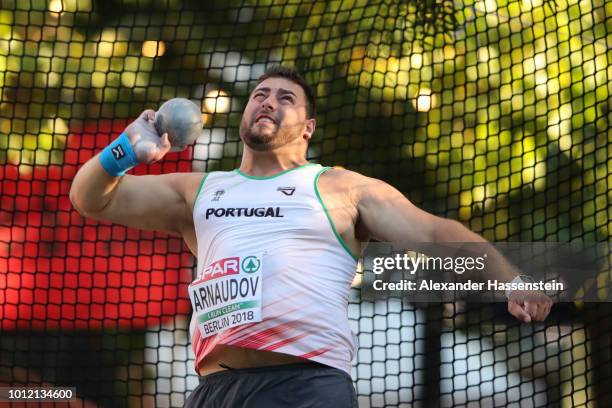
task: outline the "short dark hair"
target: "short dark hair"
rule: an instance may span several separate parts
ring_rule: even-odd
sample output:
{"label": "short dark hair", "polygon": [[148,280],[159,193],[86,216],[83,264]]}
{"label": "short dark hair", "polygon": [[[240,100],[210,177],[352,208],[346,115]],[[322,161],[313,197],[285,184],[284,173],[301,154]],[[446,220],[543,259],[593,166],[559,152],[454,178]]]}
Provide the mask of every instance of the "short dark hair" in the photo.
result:
{"label": "short dark hair", "polygon": [[269,78],[276,78],[274,77],[284,78],[298,84],[303,90],[308,102],[307,109],[307,115],[309,119],[315,117],[316,113],[316,97],[315,92],[312,87],[309,86],[305,80],[294,67],[275,65],[268,68],[258,79],[257,85]]}

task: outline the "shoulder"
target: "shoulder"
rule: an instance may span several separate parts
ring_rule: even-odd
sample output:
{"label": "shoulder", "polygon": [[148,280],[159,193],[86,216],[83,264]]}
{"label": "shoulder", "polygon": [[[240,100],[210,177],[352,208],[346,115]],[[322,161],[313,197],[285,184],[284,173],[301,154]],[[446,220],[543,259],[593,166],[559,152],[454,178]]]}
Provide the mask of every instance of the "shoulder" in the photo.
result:
{"label": "shoulder", "polygon": [[180,187],[182,191],[188,202],[192,203],[204,184],[210,173],[196,172],[191,173],[180,173],[179,180]]}
{"label": "shoulder", "polygon": [[128,188],[135,191],[142,190],[150,191],[160,189],[157,193],[162,192],[169,193],[173,192],[183,196],[193,188],[197,189],[199,184],[205,175],[204,173],[190,173],[182,172],[180,173],[148,174],[146,175],[127,175],[121,178],[120,183],[124,188]]}
{"label": "shoulder", "polygon": [[156,175],[148,175],[148,177],[155,177],[166,182],[171,181],[176,182],[181,184],[186,183],[192,182],[195,180],[200,180],[208,173],[198,172],[178,172],[174,173],[167,173]]}
{"label": "shoulder", "polygon": [[331,167],[323,172],[320,177],[321,180],[325,180],[327,182],[336,182],[345,184],[352,185],[356,183],[371,183],[374,179],[363,175],[354,171],[348,170],[341,167]]}
{"label": "shoulder", "polygon": [[[197,172],[183,172],[179,173],[167,173],[159,175],[153,175],[141,176],[147,178],[147,182],[152,183],[158,183],[159,185],[163,185],[166,191],[174,191],[178,199],[184,200],[187,204],[191,205],[193,202],[203,182],[207,175],[207,173]],[[141,179],[136,177],[133,181],[138,183]],[[145,183],[140,183],[143,188]]]}
{"label": "shoulder", "polygon": [[386,183],[378,179],[366,176],[357,172],[338,167],[333,167],[321,174],[319,184],[328,185],[332,186],[336,189],[341,189],[350,192],[351,196],[357,200],[365,195],[384,192],[390,186]]}
{"label": "shoulder", "polygon": [[169,185],[175,189],[183,192],[191,189],[195,185],[197,189],[202,180],[206,177],[207,173],[197,172],[191,172],[189,173],[183,172],[179,173],[169,173],[158,175],[148,176],[151,177],[155,177],[161,182]]}

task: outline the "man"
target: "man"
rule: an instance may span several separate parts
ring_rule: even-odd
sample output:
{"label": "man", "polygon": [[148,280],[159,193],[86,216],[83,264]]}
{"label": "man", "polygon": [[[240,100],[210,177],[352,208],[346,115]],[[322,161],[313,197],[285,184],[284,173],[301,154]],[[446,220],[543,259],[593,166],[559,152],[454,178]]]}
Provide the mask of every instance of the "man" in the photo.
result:
{"label": "man", "polygon": [[[163,231],[180,235],[198,260],[197,279],[188,287],[193,309],[191,333],[196,360],[196,371],[204,378],[185,406],[280,406],[356,407],[356,396],[349,374],[355,345],[347,320],[348,295],[362,241],[374,240],[399,243],[430,242],[486,242],[458,222],[440,218],[416,208],[401,193],[386,183],[346,170],[325,168],[305,161],[308,144],[315,130],[315,93],[293,69],[273,67],[260,78],[245,107],[239,132],[245,148],[239,170],[224,172],[138,176],[123,175],[132,165],[159,161],[171,148],[167,133],[158,137],[152,125],[155,112],[148,110],[126,128],[125,132],[99,155],[87,162],[76,174],[69,197],[82,215],[136,228]],[[511,296],[507,307],[511,314],[525,322],[546,318],[552,302],[540,292],[525,297]],[[496,279],[515,281],[517,273],[499,257]]]}

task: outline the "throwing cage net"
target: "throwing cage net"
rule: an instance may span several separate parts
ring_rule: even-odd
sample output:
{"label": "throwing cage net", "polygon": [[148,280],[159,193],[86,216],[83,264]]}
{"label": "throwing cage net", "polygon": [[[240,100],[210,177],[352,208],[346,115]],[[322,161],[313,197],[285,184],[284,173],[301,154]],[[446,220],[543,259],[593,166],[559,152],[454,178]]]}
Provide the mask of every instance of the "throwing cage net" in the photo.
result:
{"label": "throwing cage net", "polygon": [[[608,242],[612,233],[612,148],[610,127],[612,4],[601,0],[445,1],[355,1],[23,0],[2,0],[0,14],[0,385],[76,386],[80,406],[180,406],[197,383],[187,329],[190,308],[186,287],[193,277],[195,261],[179,238],[83,219],[72,207],[67,195],[76,169],[116,137],[141,111],[174,97],[186,97],[201,105],[205,131],[192,148],[154,165],[135,168],[133,174],[227,170],[239,167],[241,150],[237,128],[250,90],[269,64],[295,65],[318,94],[318,127],[307,154],[310,161],[345,167],[391,183],[422,209],[457,220],[492,241]],[[611,406],[612,373],[612,310],[609,303],[569,303],[556,305],[546,323],[521,325],[505,312],[505,305],[412,304],[401,299],[362,302],[357,280],[350,297],[349,318],[360,344],[352,372],[361,407],[404,406]],[[587,282],[586,290],[599,289],[605,299],[611,276],[605,270]]]}

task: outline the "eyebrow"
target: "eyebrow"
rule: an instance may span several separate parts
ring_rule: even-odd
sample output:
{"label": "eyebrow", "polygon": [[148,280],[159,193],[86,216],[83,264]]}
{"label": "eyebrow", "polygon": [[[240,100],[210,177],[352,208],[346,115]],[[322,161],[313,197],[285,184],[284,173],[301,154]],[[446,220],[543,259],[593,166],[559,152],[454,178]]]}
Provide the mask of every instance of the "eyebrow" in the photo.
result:
{"label": "eyebrow", "polygon": [[[289,94],[297,98],[297,95],[293,92],[289,90],[283,88],[279,88],[278,91],[279,94]],[[266,92],[270,92],[272,90],[271,89],[267,87],[263,87],[261,88],[257,88],[252,92],[254,93],[260,91]]]}

